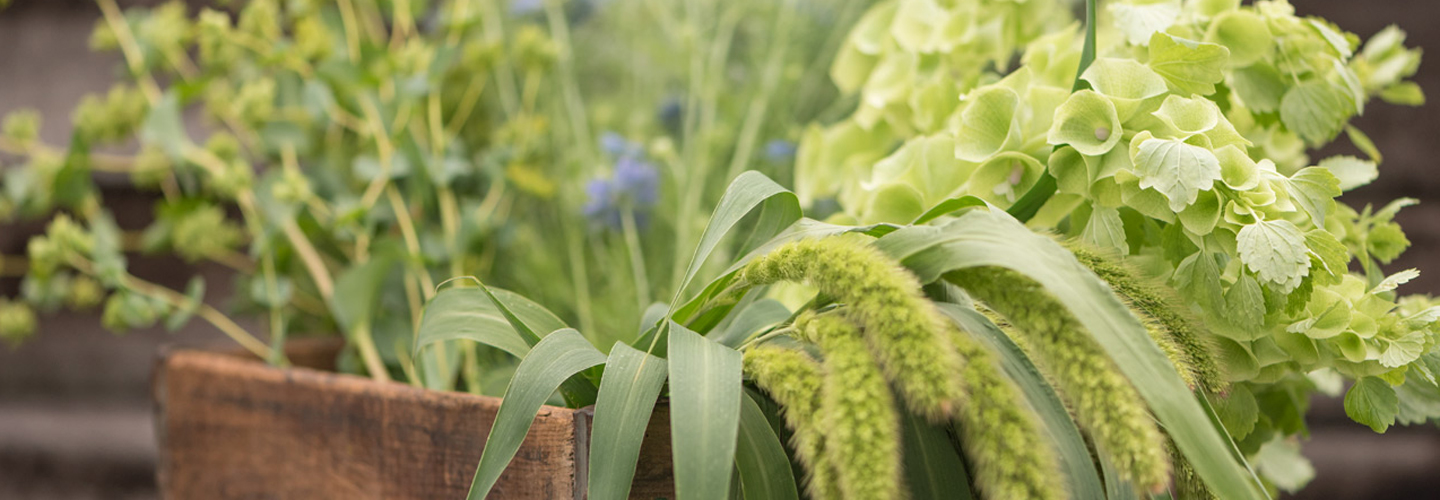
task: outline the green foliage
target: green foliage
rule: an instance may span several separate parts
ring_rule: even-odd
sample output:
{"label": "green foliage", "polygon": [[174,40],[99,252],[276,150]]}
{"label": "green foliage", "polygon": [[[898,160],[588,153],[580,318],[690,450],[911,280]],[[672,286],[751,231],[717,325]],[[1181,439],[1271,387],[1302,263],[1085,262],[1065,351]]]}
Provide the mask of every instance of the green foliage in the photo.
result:
{"label": "green foliage", "polygon": [[[1429,378],[1412,375],[1437,343],[1430,300],[1417,298],[1402,312],[1394,288],[1414,276],[1407,272],[1387,276],[1380,266],[1394,260],[1410,243],[1392,219],[1409,201],[1401,200],[1379,209],[1350,207],[1336,200],[1343,192],[1371,183],[1383,158],[1365,134],[1347,123],[1373,99],[1418,106],[1424,95],[1408,80],[1419,66],[1419,49],[1405,48],[1403,31],[1390,26],[1365,42],[1325,20],[1298,16],[1287,1],[1201,2],[1118,0],[1109,3],[1095,62],[1081,73],[1077,92],[1067,90],[1083,45],[1076,31],[1053,31],[1012,49],[1024,52],[1020,65],[959,88],[960,99],[930,106],[948,115],[929,127],[874,126],[866,132],[806,139],[839,150],[865,147],[856,164],[824,159],[796,172],[803,200],[837,195],[844,219],[868,223],[907,223],[946,200],[971,194],[1004,209],[1028,192],[1043,203],[1029,223],[1110,255],[1133,271],[1123,275],[1081,250],[1074,251],[1137,310],[1158,345],[1189,380],[1220,394],[1233,382],[1250,382],[1260,419],[1233,423],[1232,433],[1299,432],[1305,404],[1260,397],[1276,390],[1302,394],[1315,388],[1294,381],[1317,370],[1367,382],[1363,395],[1380,386],[1412,398],[1407,407],[1423,412]],[[1306,152],[1334,140],[1342,128],[1367,158],[1341,156],[1312,160]],[[1351,413],[1370,425],[1387,420],[1368,413]],[[834,186],[808,196],[803,190],[822,181]],[[1055,193],[1051,196],[1041,174],[1053,176]],[[1242,448],[1253,457],[1264,440]],[[834,131],[846,130],[853,118],[832,125]],[[1152,293],[1173,286],[1177,293]]]}
{"label": "green foliage", "polygon": [[[1392,26],[1365,42],[1323,19],[1297,17],[1287,1],[1114,0],[1098,26],[1090,1],[1083,35],[1060,0],[744,2],[423,2],[363,5],[255,0],[232,11],[190,11],[180,2],[122,12],[112,0],[98,0],[105,15],[89,43],[125,56],[124,81],[78,103],[70,145],[54,148],[39,138],[39,116],[17,111],[0,123],[0,149],[25,159],[0,179],[0,217],[50,218],[45,235],[30,240],[21,300],[0,299],[0,337],[15,343],[35,330],[35,311],[103,306],[102,321],[117,331],[202,318],[274,363],[289,330],[342,330],[366,373],[435,389],[505,393],[468,495],[483,499],[512,459],[543,402],[595,407],[587,495],[625,498],[653,407],[669,396],[678,498],[798,498],[794,459],[810,498],[970,497],[1135,499],[1168,488],[1181,498],[1260,498],[1263,488],[1299,489],[1315,474],[1297,450],[1310,392],[1355,379],[1344,400],[1348,416],[1377,430],[1440,416],[1440,307],[1431,299],[1396,295],[1419,271],[1383,272],[1410,243],[1393,218],[1410,200],[1355,210],[1335,198],[1377,178],[1382,156],[1349,122],[1373,98],[1414,106],[1425,100],[1413,77],[1421,57]],[[203,302],[203,281],[176,292],[128,274],[126,252],[162,252],[231,266],[241,273],[239,312],[268,313],[269,345]],[[144,231],[124,231],[105,210],[94,172],[116,173],[163,198]],[[1364,156],[1307,157],[1343,131]],[[140,146],[134,157],[93,150],[133,140]],[[749,166],[795,179],[793,192]],[[832,224],[802,217],[805,205],[826,213]]]}

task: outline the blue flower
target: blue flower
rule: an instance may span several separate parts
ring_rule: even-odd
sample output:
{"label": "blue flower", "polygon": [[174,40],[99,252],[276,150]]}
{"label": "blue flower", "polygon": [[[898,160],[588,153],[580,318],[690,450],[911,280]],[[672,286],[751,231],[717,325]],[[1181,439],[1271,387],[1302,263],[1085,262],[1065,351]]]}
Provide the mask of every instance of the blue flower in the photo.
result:
{"label": "blue flower", "polygon": [[768,142],[765,146],[765,155],[768,160],[774,163],[787,163],[794,159],[797,149],[796,145],[791,141],[776,139]]}
{"label": "blue flower", "polygon": [[512,0],[510,7],[510,13],[514,16],[524,16],[541,12],[544,6],[544,0]]}
{"label": "blue flower", "polygon": [[[647,218],[647,211],[658,202],[659,178],[658,169],[644,158],[637,148],[628,148],[619,148],[621,153],[615,164],[614,175],[608,178],[600,177],[590,180],[586,187],[587,202],[582,208],[583,214],[597,226],[620,229],[626,208],[633,215],[637,226],[644,226]],[[609,152],[610,146],[634,144],[617,137],[611,138],[602,136],[602,144]]]}
{"label": "blue flower", "polygon": [[655,204],[658,200],[658,188],[659,181],[657,169],[650,163],[632,156],[626,156],[617,161],[614,179],[616,186],[630,195],[634,202],[638,205],[647,207]]}
{"label": "blue flower", "polygon": [[639,143],[629,140],[617,133],[612,131],[607,131],[602,134],[599,142],[601,147],[605,152],[613,157],[618,158],[629,156],[639,156],[643,155],[643,148]]}

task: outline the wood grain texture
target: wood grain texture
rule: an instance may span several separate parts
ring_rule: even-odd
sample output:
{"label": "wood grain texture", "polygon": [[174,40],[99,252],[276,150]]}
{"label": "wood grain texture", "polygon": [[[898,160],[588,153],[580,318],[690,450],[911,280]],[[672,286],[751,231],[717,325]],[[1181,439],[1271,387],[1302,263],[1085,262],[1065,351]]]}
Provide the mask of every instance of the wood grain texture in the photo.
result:
{"label": "wood grain texture", "polygon": [[[463,499],[501,400],[497,398],[422,390],[398,383],[383,384],[364,378],[301,367],[278,369],[239,355],[195,350],[178,350],[162,354],[153,383],[160,456],[157,477],[163,499]],[[546,406],[541,409],[515,459],[498,482],[490,498],[519,499],[583,499],[590,409],[575,410]],[[660,404],[647,430],[631,499],[673,498],[668,406]],[[295,341],[286,348],[294,365],[327,367],[340,346],[332,340]]]}

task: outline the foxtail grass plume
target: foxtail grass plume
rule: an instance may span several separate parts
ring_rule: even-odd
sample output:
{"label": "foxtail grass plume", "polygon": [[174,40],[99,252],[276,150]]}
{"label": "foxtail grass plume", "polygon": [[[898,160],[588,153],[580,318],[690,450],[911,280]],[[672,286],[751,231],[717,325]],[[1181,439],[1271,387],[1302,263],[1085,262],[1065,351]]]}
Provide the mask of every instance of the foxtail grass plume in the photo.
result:
{"label": "foxtail grass plume", "polygon": [[1056,460],[1033,412],[1024,402],[1017,388],[1003,373],[998,363],[989,350],[968,334],[957,329],[950,329],[952,344],[964,360],[960,378],[965,398],[957,407],[958,429],[966,456],[973,467],[973,479],[982,495],[989,500],[1016,499],[1050,500],[1066,498]]}
{"label": "foxtail grass plume", "polygon": [[914,275],[870,245],[844,238],[837,237],[790,242],[746,265],[739,274],[742,285],[755,286],[785,281],[808,283],[843,306],[840,313],[861,329],[867,344],[887,378],[896,386],[910,410],[933,421],[940,421],[950,416],[952,404],[961,397],[955,374],[959,373],[961,362],[943,332],[943,321],[938,311],[921,293],[921,285]]}
{"label": "foxtail grass plume", "polygon": [[1192,388],[1198,386],[1211,393],[1225,393],[1228,388],[1228,379],[1216,359],[1215,348],[1203,334],[1198,322],[1182,307],[1182,302],[1161,285],[1151,282],[1122,262],[1075,242],[1066,242],[1067,247],[1081,263],[1090,269],[1126,301],[1133,311],[1139,312],[1152,336],[1176,366]]}
{"label": "foxtail grass plume", "polygon": [[825,431],[821,408],[821,398],[824,382],[821,365],[802,351],[762,344],[744,351],[743,368],[746,375],[780,404],[786,424],[792,431],[791,443],[797,459],[808,470],[807,489],[810,498],[817,500],[838,500],[842,497],[836,485],[836,473],[826,458],[823,435]]}
{"label": "foxtail grass plume", "polygon": [[824,448],[838,477],[840,490],[846,500],[895,500],[905,497],[901,477],[901,423],[890,387],[856,327],[846,319],[833,314],[805,315],[794,325],[803,339],[817,344],[825,356],[822,364],[824,375],[820,410],[825,436]]}
{"label": "foxtail grass plume", "polygon": [[1110,358],[1059,301],[1033,281],[1019,273],[1002,268],[984,267],[955,271],[949,276],[990,307],[1006,317],[1013,326],[1013,331],[1028,339],[1021,344],[1030,349],[1070,405],[1078,423],[1091,437],[1101,452],[1109,457],[1121,476],[1146,491],[1161,491],[1168,482],[1169,466],[1164,437],[1137,392]]}

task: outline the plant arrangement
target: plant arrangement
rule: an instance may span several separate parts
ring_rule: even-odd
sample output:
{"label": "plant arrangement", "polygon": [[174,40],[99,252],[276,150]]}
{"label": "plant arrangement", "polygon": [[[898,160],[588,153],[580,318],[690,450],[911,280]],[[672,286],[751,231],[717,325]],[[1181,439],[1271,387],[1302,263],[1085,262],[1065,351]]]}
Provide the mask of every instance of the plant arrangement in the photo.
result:
{"label": "plant arrangement", "polygon": [[[1440,309],[1430,298],[1395,294],[1417,271],[1381,272],[1409,244],[1391,218],[1410,201],[1357,211],[1335,200],[1342,192],[1374,181],[1381,157],[1364,134],[1346,123],[1374,97],[1409,106],[1423,103],[1423,93],[1410,81],[1420,58],[1391,27],[1364,43],[1325,20],[1298,17],[1286,1],[1226,2],[1086,2],[1086,23],[1068,25],[1063,4],[902,0],[874,5],[851,32],[830,71],[841,89],[859,97],[853,115],[834,124],[811,126],[800,144],[794,195],[760,175],[743,174],[722,199],[689,268],[697,269],[744,216],[754,233],[732,243],[742,257],[695,294],[677,294],[667,309],[647,314],[645,336],[602,353],[570,330],[518,312],[539,307],[520,298],[481,291],[444,291],[459,299],[429,311],[436,319],[462,311],[488,311],[496,326],[469,334],[478,342],[505,342],[523,357],[479,465],[471,498],[482,498],[509,460],[541,400],[558,388],[569,406],[595,405],[594,446],[608,456],[590,458],[590,495],[624,497],[646,420],[658,396],[669,395],[677,493],[680,497],[945,498],[1262,498],[1301,488],[1314,474],[1298,451],[1310,392],[1345,393],[1346,414],[1376,430],[1438,417],[1433,353]],[[1369,158],[1331,157],[1312,164],[1305,151],[1333,140],[1343,131]],[[800,216],[807,205],[827,222]]]}
{"label": "plant arrangement", "polygon": [[[842,40],[822,30],[860,14],[861,2],[725,2],[694,9],[636,1],[254,1],[230,8],[190,10],[182,1],[121,11],[113,0],[97,1],[104,15],[91,37],[92,48],[124,56],[123,79],[107,93],[86,97],[73,111],[74,135],[63,148],[38,140],[39,115],[23,110],[5,117],[0,149],[21,163],[4,171],[0,219],[51,219],[47,233],[30,241],[27,256],[6,255],[0,263],[4,275],[23,275],[22,296],[0,302],[0,333],[16,344],[36,329],[35,312],[102,307],[105,326],[120,331],[162,323],[173,329],[198,315],[259,356],[284,365],[282,345],[292,332],[342,332],[349,341],[341,368],[383,379],[396,378],[438,389],[503,387],[508,358],[490,348],[443,341],[417,355],[436,358],[419,366],[411,357],[423,304],[434,298],[437,283],[452,276],[475,275],[543,300],[582,326],[597,345],[635,338],[640,312],[675,286],[678,257],[669,242],[695,240],[721,184],[746,164],[788,173],[797,125],[822,114],[833,95],[823,64]],[[173,291],[128,274],[125,254],[134,252],[173,254],[191,262],[214,261],[238,272],[233,308],[223,311],[203,303],[204,282]],[[159,198],[148,227],[121,229],[104,206],[101,186],[130,184]],[[262,316],[267,331],[251,333],[230,318],[236,314]],[[642,33],[622,28],[643,18],[673,29]],[[475,369],[458,386],[460,362]]]}
{"label": "plant arrangement", "polygon": [[[123,328],[201,316],[276,364],[286,332],[334,326],[350,340],[349,370],[435,388],[504,393],[469,492],[484,499],[517,452],[543,403],[594,408],[587,487],[592,498],[626,498],[654,405],[668,401],[678,498],[1266,498],[1301,488],[1312,473],[1298,452],[1310,392],[1344,390],[1347,414],[1376,430],[1440,417],[1435,346],[1440,304],[1395,293],[1417,271],[1382,272],[1408,244],[1392,217],[1409,201],[1356,211],[1335,198],[1375,179],[1382,156],[1349,122],[1373,98],[1418,106],[1424,95],[1412,81],[1420,56],[1393,27],[1364,42],[1323,19],[1298,17],[1285,0],[1085,1],[1083,24],[1059,0],[893,0],[822,7],[809,2],[515,2],[506,10],[494,2],[251,2],[232,25],[223,11],[204,11],[193,21],[179,4],[126,14],[101,0],[106,19],[93,42],[125,53],[130,82],[79,106],[75,139],[66,150],[39,143],[31,114],[7,117],[1,146],[28,159],[27,167],[7,171],[0,208],[32,218],[64,210],[30,246],[22,301],[0,304],[0,331],[13,339],[34,328],[32,308],[105,306],[107,323]],[[199,300],[202,284],[180,294],[127,274],[125,250],[163,250],[244,269],[247,307],[269,315],[270,343],[263,343]],[[156,223],[138,236],[119,229],[101,206],[92,174],[114,171],[162,193]],[[1369,158],[1306,156],[1343,132]],[[125,158],[93,150],[138,135],[141,153]],[[189,108],[204,110],[207,141],[192,141]],[[638,15],[658,20],[653,34],[623,28]],[[749,166],[794,180],[794,192]]]}

